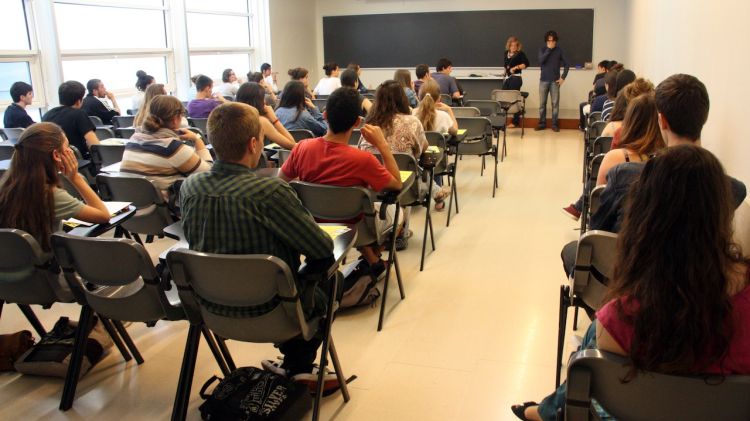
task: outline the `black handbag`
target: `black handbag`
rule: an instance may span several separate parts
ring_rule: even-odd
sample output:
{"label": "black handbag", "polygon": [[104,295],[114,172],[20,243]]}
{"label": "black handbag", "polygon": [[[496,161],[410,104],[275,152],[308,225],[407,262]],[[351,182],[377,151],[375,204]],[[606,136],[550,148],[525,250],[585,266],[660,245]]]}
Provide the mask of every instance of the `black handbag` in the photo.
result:
{"label": "black handbag", "polygon": [[312,407],[312,400],[306,385],[293,382],[285,377],[253,367],[242,367],[236,369],[220,382],[210,395],[206,394],[207,388],[219,378],[213,375],[201,388],[200,395],[205,401],[199,408],[203,420],[222,421],[284,421],[301,420]]}

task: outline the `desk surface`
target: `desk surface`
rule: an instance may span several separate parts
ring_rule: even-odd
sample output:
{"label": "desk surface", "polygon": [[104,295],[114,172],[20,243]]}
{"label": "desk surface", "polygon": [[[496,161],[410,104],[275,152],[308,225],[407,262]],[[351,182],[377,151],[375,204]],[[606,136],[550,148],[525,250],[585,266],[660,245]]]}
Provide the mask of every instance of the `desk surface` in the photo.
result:
{"label": "desk surface", "polygon": [[96,224],[88,227],[80,226],[68,231],[68,234],[84,237],[96,237],[118,226],[133,216],[136,212],[136,206],[130,205],[127,210],[118,214],[111,218],[109,222],[105,224]]}

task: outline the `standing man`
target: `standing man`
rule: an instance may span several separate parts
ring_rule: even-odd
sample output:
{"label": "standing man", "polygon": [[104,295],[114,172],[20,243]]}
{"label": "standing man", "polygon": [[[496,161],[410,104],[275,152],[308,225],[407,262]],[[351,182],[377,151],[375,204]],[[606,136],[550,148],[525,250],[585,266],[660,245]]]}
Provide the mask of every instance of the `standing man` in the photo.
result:
{"label": "standing man", "polygon": [[35,123],[24,109],[28,106],[32,104],[34,95],[32,86],[24,82],[19,81],[12,84],[10,90],[10,94],[13,102],[6,110],[4,114],[4,127],[9,128],[26,128]]}
{"label": "standing man", "polygon": [[274,93],[280,92],[279,91],[277,84],[276,74],[273,73],[271,65],[268,63],[263,63],[260,69],[264,79],[265,83],[272,88]]}
{"label": "standing man", "polygon": [[[564,82],[569,70],[569,65],[562,49],[557,46],[558,35],[555,31],[551,30],[545,34],[546,47],[540,48],[538,57],[541,70],[539,89],[540,97],[539,122],[535,130],[544,130],[546,127],[546,109],[548,92],[551,96],[552,104],[552,131],[559,132],[558,118],[559,108],[560,88]],[[560,72],[560,67],[565,67],[561,76]]]}
{"label": "standing man", "polygon": [[97,79],[88,80],[86,87],[89,93],[83,100],[82,107],[88,116],[96,116],[100,118],[105,125],[111,125],[113,116],[120,116],[120,111],[113,93],[107,91],[105,86],[101,80]]}

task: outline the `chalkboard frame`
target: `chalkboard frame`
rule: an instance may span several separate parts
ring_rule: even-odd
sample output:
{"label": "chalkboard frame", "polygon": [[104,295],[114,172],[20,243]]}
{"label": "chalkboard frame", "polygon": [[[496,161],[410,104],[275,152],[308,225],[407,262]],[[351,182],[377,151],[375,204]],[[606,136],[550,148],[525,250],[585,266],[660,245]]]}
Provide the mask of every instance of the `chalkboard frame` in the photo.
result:
{"label": "chalkboard frame", "polygon": [[[388,68],[413,67],[423,62],[433,67],[439,58],[448,57],[455,67],[482,68],[501,68],[506,38],[511,35],[519,36],[532,67],[538,67],[537,50],[544,45],[543,38],[545,32],[550,29],[556,30],[560,37],[559,45],[564,51],[571,67],[592,62],[593,50],[594,9],[530,9],[526,10],[493,10],[323,16],[324,57],[326,62],[333,61],[342,66],[354,61],[364,68]],[[384,30],[384,28],[407,28],[402,31]]]}

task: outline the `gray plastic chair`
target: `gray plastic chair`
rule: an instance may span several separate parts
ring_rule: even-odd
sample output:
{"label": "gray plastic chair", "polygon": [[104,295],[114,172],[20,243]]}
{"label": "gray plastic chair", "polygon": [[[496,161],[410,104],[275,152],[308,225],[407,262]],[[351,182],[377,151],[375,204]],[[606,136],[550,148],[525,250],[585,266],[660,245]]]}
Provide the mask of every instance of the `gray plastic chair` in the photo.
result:
{"label": "gray plastic chair", "polygon": [[125,149],[124,145],[102,144],[96,144],[89,148],[91,156],[91,159],[97,169],[116,163],[121,162]]}
{"label": "gray plastic chair", "polygon": [[21,128],[4,128],[2,129],[1,129],[4,134],[5,139],[13,144],[15,144],[25,129]]}
{"label": "gray plastic chair", "polygon": [[89,116],[90,121],[97,127],[104,126],[104,124],[100,117],[96,116]]}
{"label": "gray plastic chair", "polygon": [[[93,311],[101,317],[105,327],[119,349],[128,361],[131,352],[138,364],[142,364],[144,360],[121,322],[144,322],[150,327],[160,320],[186,320],[185,313],[176,295],[171,300],[164,291],[170,287],[168,282],[163,282],[149,255],[143,246],[129,239],[89,238],[57,233],[52,236],[52,245],[56,258],[64,272],[69,285],[79,299],[84,304],[80,321],[82,325],[88,324]],[[206,328],[203,333],[223,373],[227,375],[230,371],[220,349]],[[71,378],[77,378],[80,368],[71,363]],[[85,349],[82,345],[80,352],[82,356]]]}
{"label": "gray plastic chair", "polygon": [[519,113],[521,118],[521,138],[523,138],[525,129],[524,127],[525,115],[526,98],[520,90],[493,90],[491,93],[491,98],[499,103],[500,103],[501,108],[505,109],[506,115],[511,115]]}
{"label": "gray plastic chair", "polygon": [[[167,255],[167,261],[189,320],[190,326],[182,368],[172,415],[172,420],[184,420],[189,402],[191,386],[200,339],[198,332],[199,327],[204,325],[222,337],[251,343],[281,343],[300,335],[307,340],[313,338],[323,319],[323,335],[317,393],[314,401],[313,420],[318,420],[322,388],[322,380],[329,352],[345,402],[349,402],[349,394],[331,335],[331,327],[336,304],[334,300],[335,280],[332,287],[325,317],[315,316],[307,321],[300,299],[300,293],[296,285],[295,276],[285,262],[276,257],[268,255],[224,255],[204,253],[178,248]],[[268,311],[258,316],[231,317],[220,315],[208,308],[206,304],[216,304],[239,309],[262,305],[275,302]]]}
{"label": "gray plastic chair", "polygon": [[134,120],[135,116],[131,115],[126,115],[124,116],[113,116],[112,120],[113,125],[115,129],[130,128],[134,126]]}
{"label": "gray plastic chair", "polygon": [[[602,153],[595,156],[590,160],[585,181],[583,187],[583,197],[582,210],[588,210],[590,206],[590,202],[589,199],[592,191],[596,186],[599,169],[606,154]],[[579,220],[580,224],[581,234],[585,233],[588,229],[588,224],[591,214],[586,211],[582,212]]]}
{"label": "gray plastic chair", "polygon": [[609,232],[594,230],[585,233],[579,238],[574,269],[569,285],[561,285],[560,290],[556,377],[555,387],[559,387],[561,372],[564,340],[567,318],[568,307],[582,307],[589,310],[598,310],[603,304],[603,300],[608,290],[607,283],[613,275],[616,252],[617,235]]}
{"label": "gray plastic chair", "polygon": [[351,134],[349,138],[348,144],[352,146],[358,147],[361,136],[361,132],[360,129],[354,129]]}
{"label": "gray plastic chair", "polygon": [[15,151],[14,145],[12,144],[8,141],[3,141],[5,142],[0,142],[0,160],[7,160],[12,159],[13,155]]}
{"label": "gray plastic chair", "polygon": [[481,176],[485,167],[485,156],[493,156],[495,163],[492,196],[494,199],[496,190],[499,186],[498,177],[498,164],[499,160],[498,151],[498,140],[493,146],[493,131],[490,119],[483,117],[476,117],[472,118],[457,118],[459,129],[466,129],[466,136],[464,140],[458,144],[457,151],[458,155],[474,155],[482,157]]}
{"label": "gray plastic chair", "polygon": [[598,185],[591,191],[589,205],[589,215],[593,215],[597,212],[601,202],[601,195],[607,185]]}
{"label": "gray plastic chair", "polygon": [[594,122],[601,121],[602,119],[602,112],[600,111],[596,111],[598,112],[593,112],[588,115],[587,120],[587,127],[590,127]]}
{"label": "gray plastic chair", "polygon": [[100,173],[95,179],[101,196],[104,200],[130,202],[138,209],[134,215],[120,226],[127,231],[125,235],[132,233],[137,242],[142,243],[138,233],[147,235],[146,242],[152,241],[154,236],[162,236],[164,228],[175,222],[161,192],[145,177],[136,175],[110,174]]}
{"label": "gray plastic chair", "polygon": [[277,158],[279,167],[281,167],[291,154],[292,150],[281,149],[277,151]]}
{"label": "gray plastic chair", "polygon": [[451,96],[446,94],[440,94],[440,101],[446,104],[447,105],[452,106],[453,104],[453,100]]}
{"label": "gray plastic chair", "polygon": [[601,154],[605,154],[610,151],[613,139],[612,137],[605,137],[601,136],[596,138],[593,144],[593,152],[594,156]]}
{"label": "gray plastic chair", "polygon": [[135,129],[133,128],[120,128],[116,130],[116,136],[123,139],[130,139],[135,133]]}
{"label": "gray plastic chair", "polygon": [[692,377],[668,375],[650,372],[637,374],[635,378],[625,383],[621,381],[629,371],[628,360],[621,356],[594,349],[587,349],[574,354],[569,362],[566,399],[565,421],[585,421],[597,419],[592,413],[591,399],[595,399],[614,419],[629,420],[669,420],[692,421],[715,420],[750,420],[750,376],[696,376]]}
{"label": "gray plastic chair", "polygon": [[202,135],[204,139],[208,140],[210,135],[207,128],[207,118],[187,118],[189,125],[196,128],[200,129]]}
{"label": "gray plastic chair", "polygon": [[95,132],[96,136],[100,141],[103,140],[108,139],[115,138],[115,134],[113,130],[109,127],[96,127]]}
{"label": "gray plastic chair", "polygon": [[500,131],[503,131],[503,143],[502,148],[500,151],[500,159],[502,162],[507,154],[506,137],[506,128],[507,114],[500,102],[492,100],[468,100],[465,105],[477,108],[480,112],[480,116],[488,118],[491,123],[493,136],[499,139]]}
{"label": "gray plastic chair", "polygon": [[290,185],[296,192],[303,205],[316,219],[330,221],[348,221],[360,219],[357,225],[357,237],[354,247],[377,245],[386,247],[389,253],[386,265],[386,271],[378,325],[378,331],[382,330],[387,293],[391,272],[391,268],[395,268],[401,299],[405,299],[405,296],[395,244],[396,235],[391,234],[399,224],[400,206],[395,207],[394,221],[390,224],[378,223],[376,217],[381,221],[386,221],[386,208],[398,201],[398,192],[389,192],[382,204],[377,215],[374,204],[375,193],[362,187],[342,187],[310,183],[298,181],[291,181]]}
{"label": "gray plastic chair", "polygon": [[321,113],[326,110],[325,109],[327,104],[327,97],[325,98],[321,98],[321,96],[319,96],[315,99],[311,100]]}
{"label": "gray plastic chair", "polygon": [[315,136],[310,130],[304,129],[291,129],[293,130],[289,130],[289,132],[292,136],[296,142],[298,142],[305,139],[311,138],[315,138]]}
{"label": "gray plastic chair", "polygon": [[461,117],[479,117],[481,116],[479,108],[467,106],[465,107],[451,107],[453,113],[456,118]]}

